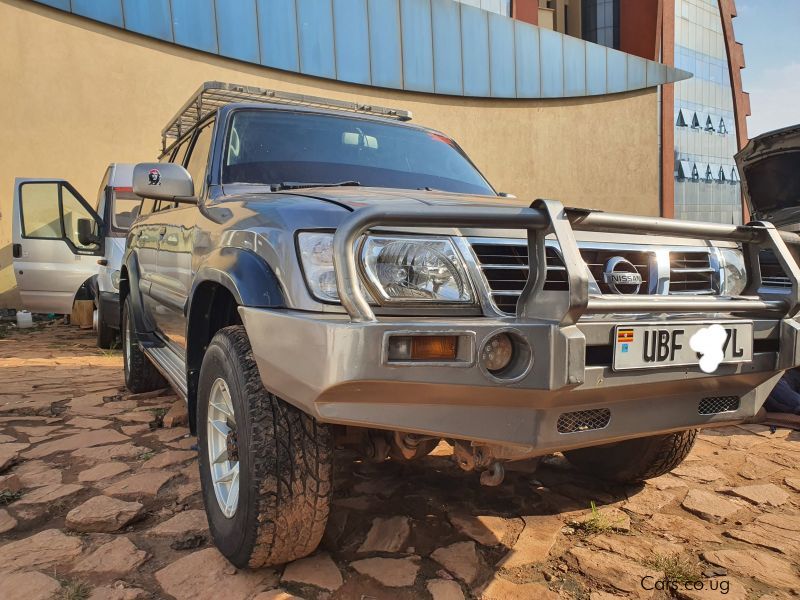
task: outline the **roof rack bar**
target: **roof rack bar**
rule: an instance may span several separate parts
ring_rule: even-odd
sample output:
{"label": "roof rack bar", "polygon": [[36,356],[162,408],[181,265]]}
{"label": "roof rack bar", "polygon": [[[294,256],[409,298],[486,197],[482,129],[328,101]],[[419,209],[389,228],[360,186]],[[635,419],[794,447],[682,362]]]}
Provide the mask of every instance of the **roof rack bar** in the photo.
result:
{"label": "roof rack bar", "polygon": [[272,103],[324,108],[352,112],[366,113],[407,122],[413,117],[410,111],[382,107],[368,104],[345,101],[320,97],[215,81],[202,83],[198,89],[172,118],[162,130],[162,153],[168,149],[168,137],[176,141],[188,130],[216,110],[228,104],[238,102],[249,102]]}

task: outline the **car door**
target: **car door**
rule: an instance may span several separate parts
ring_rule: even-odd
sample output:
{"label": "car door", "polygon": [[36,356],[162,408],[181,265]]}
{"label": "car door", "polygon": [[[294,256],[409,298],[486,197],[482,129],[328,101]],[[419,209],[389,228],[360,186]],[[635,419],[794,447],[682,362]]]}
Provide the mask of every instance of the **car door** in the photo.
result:
{"label": "car door", "polygon": [[[163,306],[156,317],[159,329],[166,337],[172,348],[182,356],[185,352],[186,306],[193,279],[192,261],[195,226],[198,216],[198,208],[193,204],[177,203],[167,207],[159,214],[162,231],[159,242],[157,265],[157,274],[154,278],[151,293],[159,296]],[[197,131],[190,149],[184,161],[184,165],[193,178],[196,195],[201,195],[203,191],[214,127],[213,119]]]}
{"label": "car door", "polygon": [[[103,253],[101,232],[102,221],[95,211],[67,181],[56,179],[29,179],[17,178],[15,182],[12,221],[12,240],[13,268],[21,300],[21,308],[42,313],[70,314],[76,293],[82,285],[98,272],[97,257]],[[89,220],[93,241],[81,240],[78,227],[81,220]]]}

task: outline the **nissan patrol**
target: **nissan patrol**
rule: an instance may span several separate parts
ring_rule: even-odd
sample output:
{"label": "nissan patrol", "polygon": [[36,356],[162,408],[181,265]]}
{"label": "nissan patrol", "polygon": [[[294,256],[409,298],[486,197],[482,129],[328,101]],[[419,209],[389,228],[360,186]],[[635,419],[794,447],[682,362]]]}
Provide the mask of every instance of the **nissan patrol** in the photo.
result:
{"label": "nissan patrol", "polygon": [[[214,542],[233,565],[253,567],[286,562],[313,552],[323,534],[331,500],[334,440],[358,440],[370,460],[414,460],[446,439],[460,468],[479,471],[481,484],[498,485],[507,463],[561,451],[576,467],[615,481],[638,481],[670,471],[688,455],[698,429],[740,422],[755,415],[784,369],[800,364],[799,269],[793,257],[799,238],[760,221],[744,226],[688,222],[569,208],[554,200],[520,200],[498,193],[454,141],[443,133],[412,124],[404,111],[219,83],[206,83],[164,128],[160,162],[135,166],[133,191],[143,198],[140,213],[129,233],[120,284],[125,377],[128,388],[137,393],[170,384],[187,400],[192,430],[197,433],[203,497]],[[777,288],[763,285],[758,257],[771,251],[787,284]]]}

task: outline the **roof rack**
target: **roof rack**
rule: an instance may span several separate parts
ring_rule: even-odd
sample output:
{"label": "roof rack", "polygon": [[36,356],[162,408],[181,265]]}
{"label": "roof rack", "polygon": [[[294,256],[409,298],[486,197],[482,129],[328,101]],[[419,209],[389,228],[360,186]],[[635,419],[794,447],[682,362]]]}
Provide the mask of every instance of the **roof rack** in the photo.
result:
{"label": "roof rack", "polygon": [[236,102],[275,103],[325,108],[346,111],[364,113],[405,121],[411,120],[412,116],[410,111],[388,108],[372,105],[338,100],[229,83],[210,81],[202,84],[199,88],[175,115],[162,131],[162,152],[166,152],[168,145],[167,138],[178,139],[195,125],[222,106]]}

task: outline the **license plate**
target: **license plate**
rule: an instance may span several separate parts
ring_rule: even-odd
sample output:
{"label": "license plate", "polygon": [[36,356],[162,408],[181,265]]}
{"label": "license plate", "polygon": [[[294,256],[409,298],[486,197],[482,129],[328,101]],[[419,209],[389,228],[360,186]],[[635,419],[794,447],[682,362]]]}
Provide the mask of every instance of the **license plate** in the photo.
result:
{"label": "license plate", "polygon": [[[699,323],[631,325],[619,325],[615,327],[613,367],[614,371],[652,368],[664,366],[698,366],[700,357],[690,346],[690,340],[695,333],[714,323]],[[723,363],[735,363],[752,361],[753,326],[751,322],[729,323],[717,323],[725,329],[726,336],[723,345]]]}

